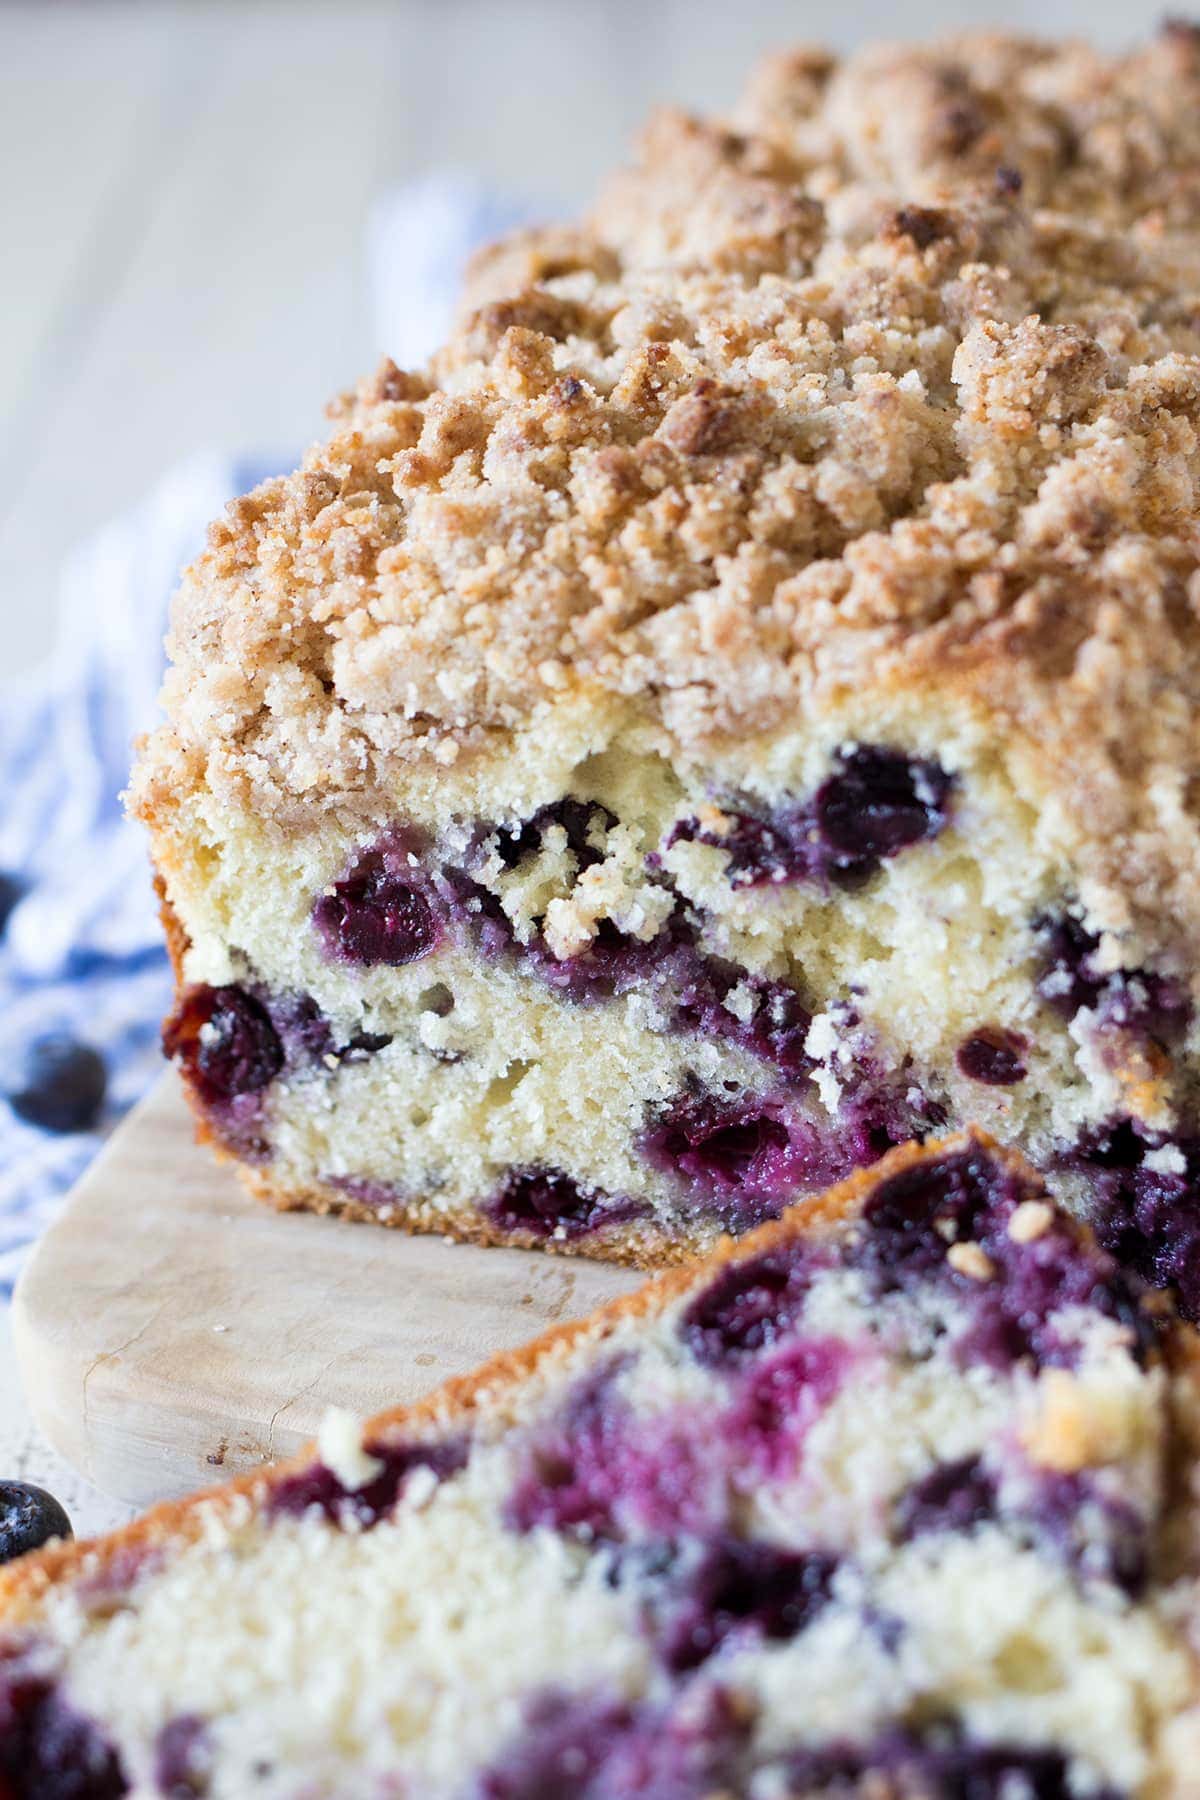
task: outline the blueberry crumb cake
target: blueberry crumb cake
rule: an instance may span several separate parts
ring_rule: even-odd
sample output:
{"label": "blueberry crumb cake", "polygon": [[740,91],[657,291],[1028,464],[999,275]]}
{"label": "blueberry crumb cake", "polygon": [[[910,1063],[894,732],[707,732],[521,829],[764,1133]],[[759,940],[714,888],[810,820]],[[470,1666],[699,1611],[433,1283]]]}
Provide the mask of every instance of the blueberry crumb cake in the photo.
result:
{"label": "blueberry crumb cake", "polygon": [[909,1140],[974,1122],[1021,1147],[1124,1262],[1200,1310],[1200,541],[1200,30],[1175,22],[1130,55],[997,35],[867,51],[841,62],[807,49],[768,62],[728,123],[664,114],[581,226],[522,234],[477,259],[456,332],[426,369],[381,371],[334,411],[332,432],[295,473],[234,502],[185,580],[174,611],[165,722],[142,749],[132,803],[150,828],[180,985],[165,1037],[207,1134],[268,1200],[484,1241],[539,1245],[648,1264],[683,1259]]}
{"label": "blueberry crumb cake", "polygon": [[1155,1800],[1197,1794],[1200,1730],[1196,1594],[1197,1340],[1156,1295],[1053,1203],[1028,1165],[974,1133],[893,1151],[883,1163],[710,1256],[367,1428],[335,1414],[306,1456],[150,1516],[105,1541],[37,1552],[0,1576],[0,1793],[8,1800],[202,1795],[210,1800],[797,1800],[816,1794],[875,1800]]}

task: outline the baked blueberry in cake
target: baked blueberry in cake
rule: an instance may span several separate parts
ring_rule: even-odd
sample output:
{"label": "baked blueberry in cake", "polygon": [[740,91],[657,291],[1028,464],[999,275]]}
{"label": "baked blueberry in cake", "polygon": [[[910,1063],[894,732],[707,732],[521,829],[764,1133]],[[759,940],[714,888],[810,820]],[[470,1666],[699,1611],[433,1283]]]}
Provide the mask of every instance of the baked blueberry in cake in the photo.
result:
{"label": "baked blueberry in cake", "polygon": [[299,471],[234,503],[185,581],[174,612],[165,723],[144,746],[132,793],[152,836],[180,983],[165,1039],[207,1133],[268,1199],[421,1229],[652,1263],[700,1251],[908,1139],[973,1121],[1020,1146],[1131,1266],[1200,1308],[1200,1092],[1197,1081],[1200,356],[1200,35],[1177,24],[1126,56],[996,35],[866,51],[843,62],[805,50],[768,63],[729,123],[665,114],[580,227],[521,235],[477,260],[456,333],[425,370],[383,369],[347,401]]}
{"label": "baked blueberry in cake", "polygon": [[903,1148],[827,1195],[431,1398],[365,1427],[334,1416],[311,1453],[185,1504],[167,1506],[106,1541],[43,1550],[0,1575],[0,1789],[8,1799],[182,1795],[218,1800],[395,1800],[796,1800],[816,1794],[882,1800],[1148,1800],[1193,1794],[1200,1718],[1195,1654],[1197,1346],[1192,1329],[1055,1205],[1030,1169],[977,1134]]}

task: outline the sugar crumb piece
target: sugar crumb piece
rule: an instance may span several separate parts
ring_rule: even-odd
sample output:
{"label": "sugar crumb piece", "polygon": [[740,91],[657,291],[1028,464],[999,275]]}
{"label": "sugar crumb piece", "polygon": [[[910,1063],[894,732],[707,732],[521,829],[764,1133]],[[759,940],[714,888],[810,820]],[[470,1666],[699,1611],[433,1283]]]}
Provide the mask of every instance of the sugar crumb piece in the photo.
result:
{"label": "sugar crumb piece", "polygon": [[1137,1391],[1131,1385],[1112,1378],[1088,1381],[1066,1369],[1050,1368],[1043,1373],[1035,1391],[1033,1416],[1020,1430],[1020,1440],[1028,1456],[1040,1466],[1061,1473],[1074,1473],[1086,1468],[1124,1460],[1135,1450],[1142,1420]]}
{"label": "sugar crumb piece", "polygon": [[320,1461],[338,1480],[348,1492],[357,1492],[383,1471],[384,1464],[365,1450],[362,1443],[362,1425],[354,1414],[339,1408],[331,1408],[326,1411],[317,1436],[317,1450]]}
{"label": "sugar crumb piece", "polygon": [[428,1505],[439,1485],[438,1478],[432,1469],[425,1465],[416,1465],[408,1475],[405,1481],[403,1493],[404,1503],[408,1506],[419,1510]]}
{"label": "sugar crumb piece", "polygon": [[1177,1144],[1166,1143],[1144,1154],[1142,1161],[1143,1168],[1156,1174],[1183,1176],[1187,1171],[1187,1158]]}
{"label": "sugar crumb piece", "polygon": [[973,1241],[965,1241],[951,1245],[947,1253],[947,1262],[957,1272],[973,1280],[984,1281],[990,1280],[995,1275],[995,1264],[979,1244]]}
{"label": "sugar crumb piece", "polygon": [[1053,1222],[1053,1207],[1048,1202],[1037,1200],[1026,1200],[1017,1205],[1009,1221],[1007,1229],[1009,1238],[1020,1244],[1030,1243],[1043,1235]]}

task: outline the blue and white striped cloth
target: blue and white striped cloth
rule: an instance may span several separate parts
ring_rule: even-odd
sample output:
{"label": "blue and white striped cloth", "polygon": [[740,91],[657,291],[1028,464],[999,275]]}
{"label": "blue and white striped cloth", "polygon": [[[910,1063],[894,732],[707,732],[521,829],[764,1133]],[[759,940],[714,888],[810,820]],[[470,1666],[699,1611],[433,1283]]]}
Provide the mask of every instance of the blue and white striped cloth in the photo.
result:
{"label": "blue and white striped cloth", "polygon": [[[141,504],[76,550],[63,569],[58,646],[44,671],[0,688],[0,872],[17,876],[26,887],[0,944],[0,1070],[12,1068],[24,1042],[59,1029],[99,1049],[108,1066],[110,1090],[98,1131],[57,1137],[27,1125],[0,1103],[0,1296],[10,1291],[26,1251],[119,1116],[147,1089],[161,1065],[157,1031],[171,991],[142,833],[124,818],[119,796],[127,778],[132,739],[155,722],[167,603],[181,565],[200,547],[205,526],[230,499],[288,460],[255,463],[212,453],[173,470]],[[474,246],[517,222],[519,210],[498,204],[467,178],[439,174],[383,199],[372,217],[367,248],[377,339],[402,365],[421,361],[443,333],[465,257]]]}

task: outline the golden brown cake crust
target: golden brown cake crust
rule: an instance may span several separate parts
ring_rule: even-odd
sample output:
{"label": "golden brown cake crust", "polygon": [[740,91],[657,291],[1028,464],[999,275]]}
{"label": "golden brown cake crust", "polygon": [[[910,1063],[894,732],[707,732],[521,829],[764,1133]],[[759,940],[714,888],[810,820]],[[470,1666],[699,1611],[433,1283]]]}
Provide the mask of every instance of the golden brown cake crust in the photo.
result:
{"label": "golden brown cake crust", "polygon": [[1107,60],[1085,47],[987,35],[862,53],[843,63],[809,50],[774,59],[754,80],[732,127],[665,113],[581,228],[524,234],[476,260],[459,329],[428,371],[406,375],[388,364],[335,412],[334,432],[295,473],[231,505],[175,605],[166,725],[151,742],[134,788],[142,814],[161,823],[181,790],[237,792],[282,824],[316,807],[368,810],[400,768],[424,757],[448,765],[582,690],[608,690],[662,725],[683,756],[837,702],[848,688],[943,692],[987,719],[1034,789],[1053,796],[1062,834],[1087,878],[1116,894],[1149,943],[1200,959],[1200,833],[1198,829],[1200,362],[1200,35],[1177,24],[1131,55]]}

